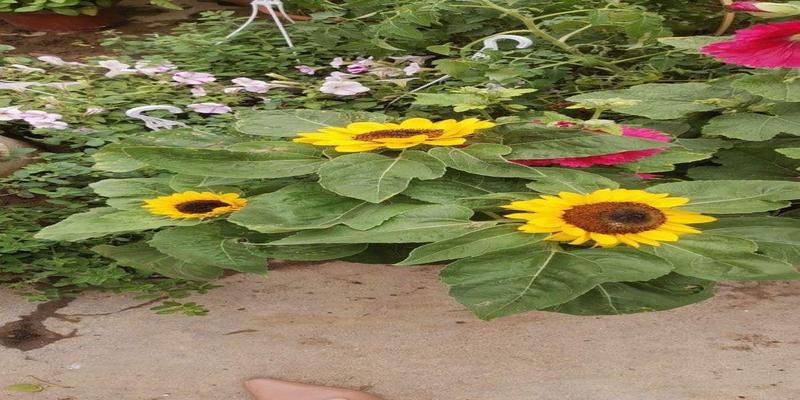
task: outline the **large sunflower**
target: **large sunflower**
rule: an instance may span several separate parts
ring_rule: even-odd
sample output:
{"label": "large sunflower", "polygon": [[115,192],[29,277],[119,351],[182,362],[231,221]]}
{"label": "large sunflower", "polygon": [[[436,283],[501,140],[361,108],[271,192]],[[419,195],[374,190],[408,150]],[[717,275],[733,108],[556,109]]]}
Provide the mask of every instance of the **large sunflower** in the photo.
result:
{"label": "large sunflower", "polygon": [[307,143],[319,146],[335,146],[336,152],[360,152],[369,151],[381,148],[396,149],[403,149],[423,144],[435,146],[451,146],[465,144],[465,137],[480,129],[494,127],[494,123],[473,118],[457,121],[452,119],[435,122],[422,118],[411,118],[398,123],[356,122],[343,127],[335,127],[323,128],[313,133],[300,133],[294,142]]}
{"label": "large sunflower", "polygon": [[526,212],[510,214],[506,217],[527,220],[518,230],[530,233],[551,233],[547,240],[566,242],[575,245],[583,244],[591,240],[598,246],[611,247],[621,244],[638,247],[642,244],[657,246],[662,242],[677,241],[680,235],[701,232],[685,224],[713,222],[715,218],[692,212],[677,210],[672,208],[687,203],[689,199],[681,197],[671,197],[665,193],[656,194],[640,190],[614,189],[602,189],[585,195],[563,191],[557,196],[543,195],[538,199],[513,202],[503,208]]}
{"label": "large sunflower", "polygon": [[147,209],[151,214],[164,215],[174,219],[199,218],[211,217],[240,209],[247,203],[246,199],[241,198],[235,193],[217,194],[209,192],[200,192],[188,191],[146,200],[142,207]]}

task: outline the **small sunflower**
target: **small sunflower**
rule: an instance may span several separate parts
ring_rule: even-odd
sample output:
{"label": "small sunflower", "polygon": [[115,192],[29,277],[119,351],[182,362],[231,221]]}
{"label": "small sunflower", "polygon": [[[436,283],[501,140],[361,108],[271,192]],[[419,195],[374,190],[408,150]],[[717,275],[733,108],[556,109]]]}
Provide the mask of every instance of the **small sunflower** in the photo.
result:
{"label": "small sunflower", "polygon": [[614,189],[602,189],[585,195],[563,191],[557,196],[543,195],[538,199],[513,202],[503,208],[526,212],[510,214],[506,217],[527,220],[518,230],[529,233],[551,233],[547,240],[566,242],[577,246],[591,240],[601,247],[612,247],[623,244],[638,248],[641,244],[660,246],[661,242],[677,241],[680,235],[701,232],[685,224],[714,222],[715,218],[697,213],[672,209],[686,203],[690,200],[682,197],[671,197],[665,193],[656,194],[640,190]]}
{"label": "small sunflower", "polygon": [[313,133],[299,133],[300,138],[293,139],[295,142],[304,143],[320,146],[335,146],[336,152],[363,152],[382,148],[395,149],[403,149],[423,144],[434,146],[451,146],[464,144],[467,140],[463,137],[473,134],[476,130],[493,127],[494,123],[473,118],[457,121],[452,119],[435,122],[422,118],[411,118],[398,123],[356,122],[343,127],[335,127],[323,128]]}
{"label": "small sunflower", "polygon": [[188,191],[146,200],[142,207],[148,210],[151,214],[164,215],[174,219],[201,218],[206,218],[234,211],[239,209],[247,203],[246,199],[239,198],[239,195],[235,193],[217,194],[209,192],[200,192]]}

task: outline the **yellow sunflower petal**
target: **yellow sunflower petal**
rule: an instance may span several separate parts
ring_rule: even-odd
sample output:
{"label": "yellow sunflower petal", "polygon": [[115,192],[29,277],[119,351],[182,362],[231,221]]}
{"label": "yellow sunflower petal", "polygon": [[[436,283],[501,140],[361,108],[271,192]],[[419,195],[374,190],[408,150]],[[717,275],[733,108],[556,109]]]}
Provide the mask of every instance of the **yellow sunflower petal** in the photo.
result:
{"label": "yellow sunflower petal", "polygon": [[369,132],[382,130],[393,129],[390,125],[381,123],[373,122],[353,122],[355,123],[348,124],[346,128],[350,133],[360,134]]}
{"label": "yellow sunflower petal", "polygon": [[639,248],[640,247],[639,243],[635,240],[629,237],[625,234],[621,234],[619,235],[615,235],[616,238],[622,243],[635,248]]}
{"label": "yellow sunflower petal", "polygon": [[591,239],[598,243],[599,245],[604,246],[612,246],[616,245],[620,242],[616,237],[612,235],[592,232],[590,234]]}
{"label": "yellow sunflower petal", "polygon": [[689,198],[677,197],[668,197],[648,202],[648,204],[654,207],[659,208],[666,208],[679,206],[689,202]]}
{"label": "yellow sunflower petal", "polygon": [[412,118],[401,122],[400,125],[401,128],[412,129],[429,129],[433,127],[434,123],[428,119],[422,118]]}

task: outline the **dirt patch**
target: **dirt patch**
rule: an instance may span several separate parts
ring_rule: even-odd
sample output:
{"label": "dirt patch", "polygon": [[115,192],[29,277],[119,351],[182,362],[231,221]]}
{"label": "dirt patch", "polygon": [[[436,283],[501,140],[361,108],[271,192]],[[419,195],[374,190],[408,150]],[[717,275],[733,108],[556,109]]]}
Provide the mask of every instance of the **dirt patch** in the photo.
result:
{"label": "dirt patch", "polygon": [[39,304],[34,312],[28,315],[22,317],[18,320],[7,323],[0,327],[0,345],[10,348],[17,349],[23,351],[28,351],[41,348],[60,340],[77,337],[77,330],[73,330],[66,335],[51,331],[47,329],[43,322],[50,318],[56,318],[66,320],[74,321],[63,315],[57,313],[57,311],[65,307],[75,299],[70,298],[63,298]]}

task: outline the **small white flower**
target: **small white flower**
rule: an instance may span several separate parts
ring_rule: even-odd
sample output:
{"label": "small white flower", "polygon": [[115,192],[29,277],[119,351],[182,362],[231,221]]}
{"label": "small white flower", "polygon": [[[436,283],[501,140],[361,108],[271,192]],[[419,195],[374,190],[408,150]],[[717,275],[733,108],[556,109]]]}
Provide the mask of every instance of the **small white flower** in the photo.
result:
{"label": "small white flower", "polygon": [[340,68],[345,62],[342,57],[335,57],[329,64],[334,68]]}
{"label": "small white flower", "polygon": [[207,91],[201,87],[192,87],[190,91],[194,97],[202,97],[207,95]]}
{"label": "small white flower", "polygon": [[0,107],[0,121],[8,121],[20,119],[23,112],[19,110],[18,106],[12,106],[8,107]]}
{"label": "small white flower", "polygon": [[38,84],[35,82],[18,82],[0,81],[0,90],[12,90],[20,92],[25,91],[29,86],[33,86]]}
{"label": "small white flower", "polygon": [[240,77],[232,80],[232,82],[241,87],[243,90],[254,93],[265,93],[269,91],[273,86],[264,81],[256,80],[244,77]]}
{"label": "small white flower", "polygon": [[84,116],[88,116],[100,113],[101,113],[106,110],[105,109],[100,107],[89,107],[91,108],[87,108],[83,114]]}
{"label": "small white flower", "polygon": [[304,74],[310,75],[314,75],[316,71],[318,68],[311,67],[306,65],[298,65],[294,67],[300,72]]}
{"label": "small white flower", "polygon": [[410,76],[415,74],[421,70],[421,68],[419,64],[415,62],[413,62],[409,65],[402,69],[405,72],[406,76]]}
{"label": "small white flower", "polygon": [[168,62],[153,66],[150,66],[148,62],[144,61],[140,61],[135,64],[136,71],[142,74],[149,76],[153,76],[162,73],[168,72],[173,70],[177,68],[174,64]]}
{"label": "small white flower", "polygon": [[52,65],[63,66],[86,66],[88,65],[78,62],[69,62],[65,61],[59,57],[55,56],[41,56],[36,58],[41,61]]}
{"label": "small white flower", "polygon": [[43,73],[47,72],[44,69],[40,68],[30,67],[25,65],[17,64],[11,64],[9,67],[19,70],[26,73]]}
{"label": "small white flower", "polygon": [[223,89],[223,92],[228,94],[241,92],[241,91],[245,89],[242,87],[227,87]]}
{"label": "small white flower", "polygon": [[20,118],[24,120],[29,123],[33,124],[33,122],[53,122],[62,119],[62,115],[55,113],[50,113],[45,111],[34,110],[30,111],[25,111],[20,114]]}
{"label": "small white flower", "polygon": [[370,91],[370,89],[355,81],[339,80],[326,80],[320,88],[319,90],[324,93],[340,96],[351,96]]}
{"label": "small white flower", "polygon": [[129,74],[137,72],[137,69],[131,69],[129,64],[123,63],[117,60],[105,60],[97,62],[99,66],[109,70],[104,75],[105,77],[112,78],[120,75]]}
{"label": "small white flower", "polygon": [[230,107],[224,104],[218,103],[198,103],[188,105],[188,108],[192,109],[195,112],[205,114],[222,114],[227,113],[233,111]]}
{"label": "small white flower", "polygon": [[215,81],[216,79],[212,74],[203,72],[178,72],[173,75],[172,79],[177,82],[188,85],[199,85]]}
{"label": "small white flower", "polygon": [[68,126],[68,124],[62,121],[37,120],[30,121],[26,121],[35,128],[54,129],[66,129]]}

